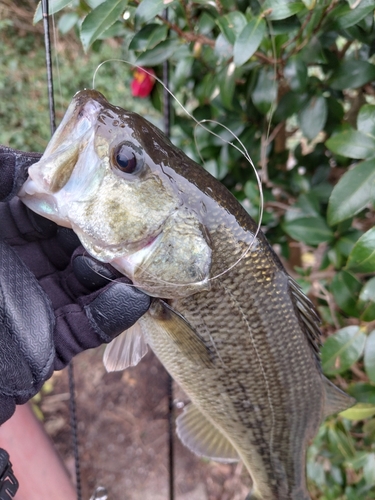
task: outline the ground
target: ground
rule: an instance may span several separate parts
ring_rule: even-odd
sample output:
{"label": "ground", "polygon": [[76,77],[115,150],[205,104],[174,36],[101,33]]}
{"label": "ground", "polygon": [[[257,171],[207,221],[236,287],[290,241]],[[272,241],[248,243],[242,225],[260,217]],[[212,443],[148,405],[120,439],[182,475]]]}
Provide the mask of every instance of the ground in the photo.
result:
{"label": "ground", "polygon": [[[168,479],[168,384],[166,371],[151,352],[136,367],[115,373],[107,373],[102,362],[103,348],[82,353],[75,361],[74,368],[76,388],[80,461],[82,480],[83,499],[89,499],[96,487],[105,486],[108,492],[108,500],[169,500]],[[183,446],[175,435],[175,500],[243,500],[248,492],[250,482],[247,473],[240,464],[229,465],[210,462],[198,458]],[[47,431],[53,440],[69,471],[74,478],[74,462],[69,420],[69,394],[67,369],[55,374],[52,380],[53,392],[43,396],[40,406]],[[182,403],[187,402],[186,396],[174,385],[174,400],[177,414]]]}

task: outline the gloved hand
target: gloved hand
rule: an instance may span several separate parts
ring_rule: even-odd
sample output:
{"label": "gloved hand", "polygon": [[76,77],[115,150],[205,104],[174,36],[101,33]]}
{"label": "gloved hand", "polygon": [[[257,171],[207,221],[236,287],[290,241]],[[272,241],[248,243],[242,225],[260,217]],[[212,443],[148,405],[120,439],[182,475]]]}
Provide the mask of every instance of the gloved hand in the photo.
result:
{"label": "gloved hand", "polygon": [[45,380],[50,377],[54,369],[61,369],[67,365],[73,356],[82,351],[110,341],[137,321],[147,310],[150,304],[150,297],[129,285],[129,280],[121,275],[110,266],[99,262],[89,256],[71,230],[59,227],[52,222],[32,212],[14,196],[27,176],[27,168],[41,157],[35,153],[24,153],[0,146],[0,200],[9,200],[0,204],[0,425],[14,413],[15,405],[24,403],[38,392]]}

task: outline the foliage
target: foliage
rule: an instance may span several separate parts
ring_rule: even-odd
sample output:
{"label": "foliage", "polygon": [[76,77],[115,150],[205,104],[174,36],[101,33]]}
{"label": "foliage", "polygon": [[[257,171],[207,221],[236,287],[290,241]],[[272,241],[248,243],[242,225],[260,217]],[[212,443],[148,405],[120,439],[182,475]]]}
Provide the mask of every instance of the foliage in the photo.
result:
{"label": "foliage", "polygon": [[[50,138],[50,131],[45,63],[45,52],[42,32],[24,33],[20,36],[16,20],[12,18],[3,23],[0,20],[0,41],[1,45],[0,58],[1,73],[0,80],[0,143],[22,150],[43,152]],[[61,44],[58,54],[53,54],[53,62],[58,59],[59,67],[54,67],[55,83],[56,118],[58,125],[74,94],[83,88],[91,88],[94,71],[103,60],[123,57],[120,43],[104,44],[99,51],[85,55],[79,41],[73,36],[69,36],[68,40]],[[109,90],[111,100],[125,106],[132,100],[130,88],[131,74],[124,71],[123,67],[114,61],[106,64],[105,71],[99,71],[96,80],[96,88],[107,95]],[[145,105],[133,101],[131,105],[134,110],[145,113]]]}
{"label": "foliage", "polygon": [[[62,33],[77,30],[84,48],[93,58],[105,39],[121,40],[123,57],[130,63],[153,67],[160,77],[162,62],[170,62],[170,89],[195,119],[217,120],[235,133],[250,153],[264,184],[265,208],[262,226],[269,239],[316,305],[323,319],[323,330],[328,336],[322,350],[323,370],[359,401],[360,405],[339,416],[326,420],[309,451],[308,473],[314,498],[355,500],[375,498],[375,417],[375,231],[374,227],[375,175],[375,58],[374,0],[195,0],[166,2],[162,0],[57,0],[51,2],[51,10],[59,11],[58,26]],[[211,127],[223,141],[201,129],[176,104],[172,117],[174,142],[196,160],[204,159],[205,167],[231,190],[253,217],[257,218],[260,199],[253,172],[239,152],[227,144],[234,139],[219,124]],[[161,110],[161,88],[155,88],[150,101],[156,110]],[[163,9],[168,4],[168,19],[163,17]],[[35,20],[41,19],[40,8],[36,13]]]}

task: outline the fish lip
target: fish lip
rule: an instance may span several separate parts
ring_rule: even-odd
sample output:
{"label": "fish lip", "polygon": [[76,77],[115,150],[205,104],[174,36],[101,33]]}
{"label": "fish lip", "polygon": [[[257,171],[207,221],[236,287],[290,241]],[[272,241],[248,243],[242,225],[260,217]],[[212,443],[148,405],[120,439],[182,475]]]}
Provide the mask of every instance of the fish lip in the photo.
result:
{"label": "fish lip", "polygon": [[[159,231],[153,234],[153,235],[128,244],[125,244],[125,246],[129,251],[129,255],[132,255],[147,248],[150,248],[154,243],[161,235],[164,231],[160,230]],[[117,247],[113,244],[113,248]],[[111,245],[107,247],[111,248]]]}
{"label": "fish lip", "polygon": [[87,251],[97,258],[95,248],[98,249],[98,254],[103,251],[103,254],[112,254],[112,258],[111,262],[118,259],[130,259],[137,254],[151,247],[158,240],[159,240],[163,232],[160,228],[154,233],[152,235],[137,241],[110,244],[102,240],[91,238],[86,235],[82,238],[82,233],[79,227],[75,226],[72,222],[72,229],[75,231],[83,245],[86,247]]}

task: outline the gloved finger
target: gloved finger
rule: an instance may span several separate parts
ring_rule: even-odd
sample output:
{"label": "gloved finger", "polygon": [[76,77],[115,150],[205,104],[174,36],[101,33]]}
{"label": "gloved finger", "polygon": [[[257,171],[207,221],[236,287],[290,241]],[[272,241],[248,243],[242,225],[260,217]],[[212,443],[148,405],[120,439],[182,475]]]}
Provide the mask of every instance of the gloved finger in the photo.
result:
{"label": "gloved finger", "polygon": [[108,285],[101,291],[97,291],[80,299],[79,303],[67,305],[55,311],[56,316],[55,339],[56,358],[54,366],[56,370],[64,368],[76,354],[84,350],[96,347],[111,340],[134,324],[149,308],[151,300],[149,296],[127,283],[117,281]]}
{"label": "gloved finger", "polygon": [[12,245],[22,244],[26,241],[31,241],[50,238],[56,235],[58,226],[54,223],[34,213],[30,210],[21,202],[19,198],[16,197],[7,203],[0,203],[0,216],[2,223],[0,226],[0,238]]}
{"label": "gloved finger", "polygon": [[[68,306],[75,303],[81,298],[89,295],[96,290],[102,289],[114,280],[121,275],[114,270],[110,265],[98,262],[87,254],[87,251],[80,245],[74,252],[72,258],[62,270],[57,270],[56,266],[52,266],[50,261],[46,260],[44,254],[39,256],[38,252],[39,248],[33,249],[34,256],[37,256],[35,264],[28,259],[24,251],[21,255],[30,266],[31,269],[39,279],[39,282],[51,302],[54,311],[64,306]],[[89,300],[93,300],[93,295]]]}
{"label": "gloved finger", "polygon": [[121,333],[129,328],[149,309],[151,301],[151,297],[126,282],[125,283],[118,279],[117,281],[110,285],[97,297],[89,304],[84,307],[87,315],[104,342],[109,342]]}
{"label": "gloved finger", "polygon": [[[92,291],[102,288],[118,278],[126,278],[109,264],[103,263],[90,256],[87,252],[80,253],[77,249],[72,258],[73,267],[74,273],[79,282],[89,290]],[[129,279],[127,283],[132,283]]]}
{"label": "gloved finger", "polygon": [[10,397],[2,396],[0,394],[0,425],[1,425],[9,419],[14,413],[16,407],[14,399]]}
{"label": "gloved finger", "polygon": [[71,229],[60,227],[53,222],[29,210],[19,199],[15,197],[9,203],[0,203],[0,218],[3,222],[0,225],[0,238],[6,242],[14,248],[26,264],[34,273],[38,277],[52,271],[54,267],[60,270],[65,268],[69,264],[71,256],[76,247],[80,245],[79,239]]}
{"label": "gloved finger", "polygon": [[32,153],[24,152],[0,145],[0,201],[7,201],[17,194],[21,187],[28,177],[28,167],[39,160],[42,155],[38,153]]}
{"label": "gloved finger", "polygon": [[34,276],[17,255],[6,243],[0,241],[0,386],[0,395],[7,396],[15,399],[16,403],[22,403],[26,401],[36,393],[50,373],[55,354],[52,335],[55,321],[50,302]]}

